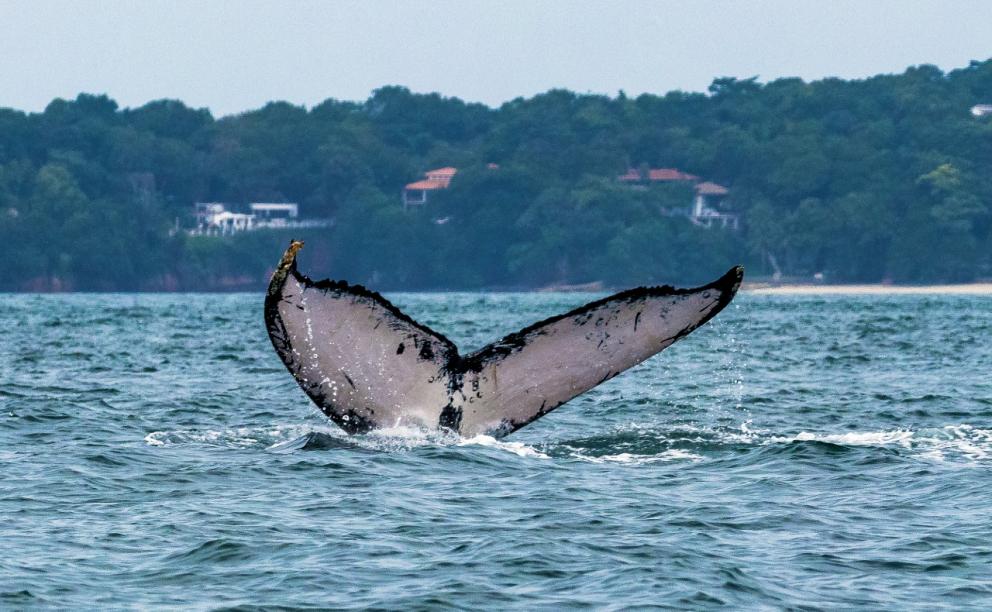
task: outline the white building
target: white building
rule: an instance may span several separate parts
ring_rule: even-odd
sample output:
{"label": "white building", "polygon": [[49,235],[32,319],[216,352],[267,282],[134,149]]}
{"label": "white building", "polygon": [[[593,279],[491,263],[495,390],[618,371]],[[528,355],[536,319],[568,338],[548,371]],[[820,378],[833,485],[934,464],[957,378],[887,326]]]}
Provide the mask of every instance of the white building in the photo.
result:
{"label": "white building", "polygon": [[970,109],[973,116],[977,117],[981,117],[985,116],[992,115],[992,104],[979,104],[974,106]]}
{"label": "white building", "polygon": [[651,184],[692,183],[695,193],[690,206],[661,209],[664,216],[687,216],[692,223],[698,226],[709,228],[716,226],[735,230],[739,229],[739,215],[726,211],[725,199],[730,190],[722,185],[707,181],[700,182],[700,177],[674,168],[629,168],[627,173],[618,177],[619,181],[626,183],[637,189],[644,190]]}
{"label": "white building", "polygon": [[194,204],[195,215],[197,226],[206,226],[214,216],[225,211],[227,207],[224,203],[216,202],[199,202]]}
{"label": "white building", "polygon": [[194,234],[217,235],[227,235],[252,229],[254,225],[254,215],[228,211],[226,203],[214,202],[201,202],[194,205],[195,210],[196,226],[190,233]]}
{"label": "white building", "polygon": [[323,228],[332,226],[332,219],[299,219],[299,207],[297,203],[256,202],[249,204],[247,213],[233,212],[229,204],[218,202],[201,202],[194,205],[196,226],[187,232],[192,235],[226,235],[266,228]]}
{"label": "white building", "polygon": [[240,213],[236,213],[228,211],[224,211],[214,215],[211,219],[211,227],[215,228],[220,235],[227,235],[239,232],[251,230],[254,226],[254,216],[249,214]]}
{"label": "white building", "polygon": [[249,204],[250,211],[256,222],[256,227],[288,227],[298,216],[299,208],[297,203],[265,203],[259,202]]}
{"label": "white building", "polygon": [[453,167],[443,167],[425,172],[425,179],[407,184],[404,188],[402,195],[402,200],[404,208],[426,204],[429,192],[446,189],[449,187],[452,179],[457,172],[457,169]]}
{"label": "white building", "polygon": [[738,215],[731,213],[721,212],[718,208],[729,192],[727,188],[713,182],[702,182],[695,186],[696,195],[693,204],[690,220],[696,225],[708,228],[718,225],[723,228],[738,229],[739,225]]}

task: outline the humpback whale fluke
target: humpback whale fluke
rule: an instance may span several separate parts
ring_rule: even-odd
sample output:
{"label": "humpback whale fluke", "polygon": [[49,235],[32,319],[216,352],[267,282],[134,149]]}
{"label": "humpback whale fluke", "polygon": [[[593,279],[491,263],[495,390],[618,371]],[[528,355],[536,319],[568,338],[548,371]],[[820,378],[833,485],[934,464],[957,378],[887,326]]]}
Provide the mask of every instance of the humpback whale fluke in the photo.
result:
{"label": "humpback whale fluke", "polygon": [[293,241],[273,274],[265,299],[265,322],[274,348],[304,391],[329,418],[351,434],[402,424],[446,428],[466,436],[485,434],[501,437],[518,429],[673,344],[712,318],[730,302],[740,286],[744,268],[736,266],[715,282],[691,290],[666,286],[631,289],[590,303],[569,312],[540,321],[466,356],[460,355],[455,345],[441,334],[411,319],[379,294],[343,281],[313,281],[297,271],[295,259],[302,242]]}

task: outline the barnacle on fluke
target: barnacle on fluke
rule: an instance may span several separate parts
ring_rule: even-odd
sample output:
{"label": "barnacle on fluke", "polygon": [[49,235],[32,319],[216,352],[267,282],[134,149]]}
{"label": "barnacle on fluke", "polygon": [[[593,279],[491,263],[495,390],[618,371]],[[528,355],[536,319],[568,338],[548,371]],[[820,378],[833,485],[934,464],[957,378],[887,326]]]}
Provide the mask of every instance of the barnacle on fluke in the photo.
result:
{"label": "barnacle on fluke", "polygon": [[446,428],[466,436],[481,434],[504,436],[554,410],[567,401],[670,346],[712,318],[732,300],[742,281],[743,267],[737,266],[715,281],[699,288],[643,287],[624,291],[529,326],[464,357],[453,343],[443,335],[411,319],[378,293],[343,281],[314,281],[297,271],[296,254],[303,244],[294,240],[285,253],[270,282],[265,302],[265,321],[273,346],[304,391],[329,418],[351,434],[402,424]]}

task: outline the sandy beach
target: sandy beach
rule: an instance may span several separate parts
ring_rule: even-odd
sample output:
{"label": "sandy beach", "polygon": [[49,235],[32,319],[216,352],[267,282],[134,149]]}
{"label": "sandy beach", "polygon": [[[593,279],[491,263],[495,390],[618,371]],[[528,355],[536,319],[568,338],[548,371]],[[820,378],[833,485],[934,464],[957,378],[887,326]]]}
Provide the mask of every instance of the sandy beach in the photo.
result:
{"label": "sandy beach", "polygon": [[873,284],[804,285],[800,284],[774,285],[757,283],[753,284],[745,283],[741,290],[749,293],[767,295],[914,295],[928,294],[992,295],[992,283],[947,284],[943,285],[895,285]]}

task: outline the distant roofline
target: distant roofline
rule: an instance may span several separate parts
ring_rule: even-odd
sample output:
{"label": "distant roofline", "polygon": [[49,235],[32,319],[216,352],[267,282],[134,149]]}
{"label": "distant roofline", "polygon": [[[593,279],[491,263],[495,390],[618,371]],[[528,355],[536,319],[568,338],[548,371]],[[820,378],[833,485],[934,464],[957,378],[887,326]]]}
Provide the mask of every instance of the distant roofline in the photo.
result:
{"label": "distant roofline", "polygon": [[457,168],[449,166],[426,171],[424,174],[426,178],[405,185],[404,190],[434,190],[445,189],[450,186],[450,182],[454,175],[458,172]]}
{"label": "distant roofline", "polygon": [[625,174],[617,178],[622,181],[651,181],[655,182],[668,181],[698,181],[701,177],[684,172],[676,168],[648,168],[646,178],[638,168],[629,168]]}
{"label": "distant roofline", "polygon": [[729,189],[721,185],[707,181],[697,184],[695,187],[696,192],[703,195],[725,195],[729,193]]}
{"label": "distant roofline", "polygon": [[437,174],[454,176],[457,172],[457,168],[449,166],[426,171],[424,174],[426,175]]}
{"label": "distant roofline", "polygon": [[406,190],[429,190],[446,189],[449,185],[449,181],[433,180],[426,179],[407,184],[405,187]]}

